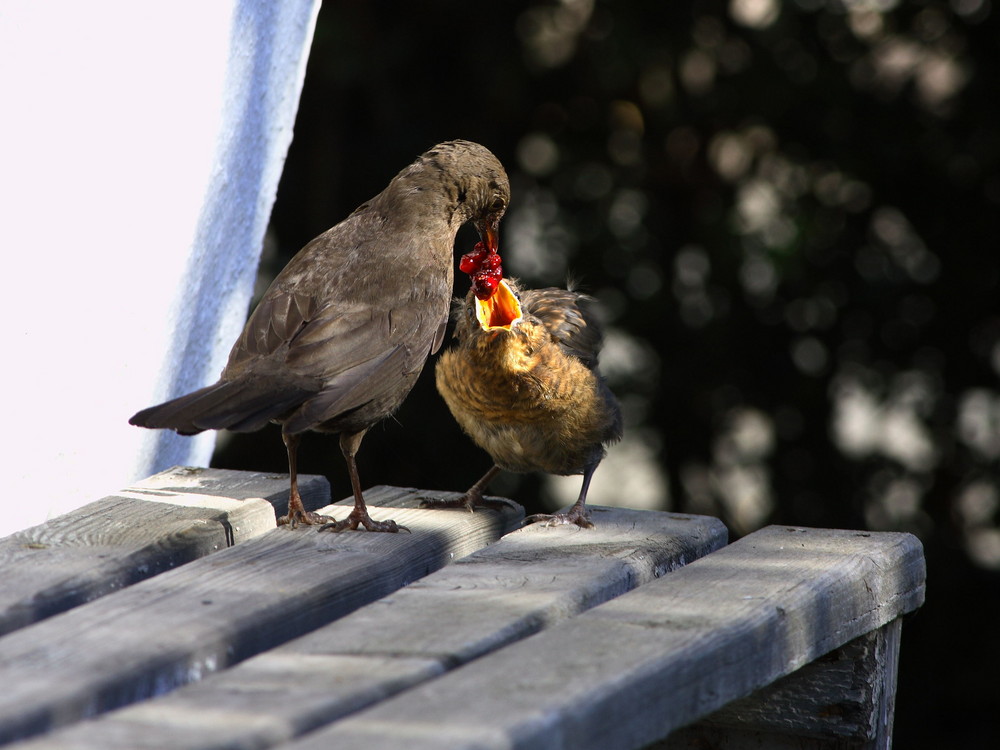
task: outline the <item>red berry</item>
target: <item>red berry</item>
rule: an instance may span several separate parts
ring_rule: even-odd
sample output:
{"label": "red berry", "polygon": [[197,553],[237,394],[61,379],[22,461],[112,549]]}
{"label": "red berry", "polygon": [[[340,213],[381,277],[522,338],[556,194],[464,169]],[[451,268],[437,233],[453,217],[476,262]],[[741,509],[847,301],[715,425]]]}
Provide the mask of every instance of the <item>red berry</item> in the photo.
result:
{"label": "red berry", "polygon": [[479,299],[484,300],[488,299],[492,296],[499,284],[500,278],[496,277],[491,274],[477,274],[473,281],[473,290],[475,294]]}
{"label": "red berry", "polygon": [[476,244],[474,250],[463,255],[460,261],[460,269],[463,273],[472,274],[478,271],[481,267],[485,259],[489,254],[482,242]]}
{"label": "red berry", "polygon": [[460,270],[465,273],[472,274],[476,272],[481,268],[482,262],[482,258],[475,253],[468,253],[463,255],[460,261]]}
{"label": "red berry", "polygon": [[474,273],[477,269],[476,263],[472,253],[469,253],[462,256],[459,266],[461,272],[468,274]]}
{"label": "red berry", "polygon": [[495,270],[499,271],[501,267],[501,258],[499,254],[494,253],[486,256],[482,263],[482,268],[491,271]]}

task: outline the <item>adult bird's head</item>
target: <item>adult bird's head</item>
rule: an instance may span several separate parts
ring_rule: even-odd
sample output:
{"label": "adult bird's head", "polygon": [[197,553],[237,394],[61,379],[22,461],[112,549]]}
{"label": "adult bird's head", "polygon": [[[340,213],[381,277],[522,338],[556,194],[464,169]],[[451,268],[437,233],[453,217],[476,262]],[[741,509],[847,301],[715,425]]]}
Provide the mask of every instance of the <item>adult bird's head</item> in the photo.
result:
{"label": "adult bird's head", "polygon": [[489,253],[497,253],[499,246],[499,223],[506,209],[507,201],[509,197],[509,188],[506,198],[498,190],[486,212],[476,219],[475,224],[482,241]]}
{"label": "adult bird's head", "polygon": [[454,229],[468,221],[474,224],[485,247],[491,252],[496,252],[499,244],[499,224],[510,202],[510,183],[504,168],[493,154],[480,144],[463,140],[455,140],[438,144],[423,154],[414,167],[425,169],[430,166],[432,173],[445,176],[453,208],[452,222]]}

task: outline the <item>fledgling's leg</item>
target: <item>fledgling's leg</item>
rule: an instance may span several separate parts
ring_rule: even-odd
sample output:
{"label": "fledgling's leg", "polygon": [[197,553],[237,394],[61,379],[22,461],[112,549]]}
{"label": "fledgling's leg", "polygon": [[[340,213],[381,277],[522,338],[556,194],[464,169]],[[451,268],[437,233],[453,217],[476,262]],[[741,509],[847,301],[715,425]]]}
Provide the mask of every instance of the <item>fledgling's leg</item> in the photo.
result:
{"label": "fledgling's leg", "polygon": [[534,514],[525,518],[524,525],[542,521],[542,525],[549,526],[572,524],[585,528],[595,528],[589,517],[589,513],[586,508],[586,498],[591,480],[599,462],[587,467],[584,472],[581,491],[577,500],[566,513],[550,514]]}
{"label": "fledgling's leg", "polygon": [[502,505],[507,506],[516,505],[511,501],[500,499],[491,499],[484,497],[483,493],[489,484],[503,469],[495,465],[487,471],[485,475],[469,488],[463,496],[452,500],[430,499],[431,498],[421,500],[420,507],[437,509],[448,508],[458,508],[463,507],[472,512],[478,507],[485,507]]}

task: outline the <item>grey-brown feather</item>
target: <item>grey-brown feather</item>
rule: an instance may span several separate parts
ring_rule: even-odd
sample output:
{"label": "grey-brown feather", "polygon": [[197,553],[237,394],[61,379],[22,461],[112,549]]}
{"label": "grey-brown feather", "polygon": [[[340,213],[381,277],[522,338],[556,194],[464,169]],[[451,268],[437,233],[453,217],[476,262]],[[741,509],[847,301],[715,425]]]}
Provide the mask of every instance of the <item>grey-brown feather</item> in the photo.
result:
{"label": "grey-brown feather", "polygon": [[358,433],[394,411],[408,394],[428,356],[441,345],[453,280],[453,245],[457,229],[468,220],[478,220],[509,200],[509,186],[502,166],[487,149],[465,140],[436,145],[399,173],[380,194],[358,207],[352,214],[302,248],[269,287],[233,347],[218,383],[135,414],[129,421],[140,426],[170,428],[189,435],[206,429],[257,430],[269,421],[284,421],[284,430],[292,435],[308,430]]}
{"label": "grey-brown feather", "polygon": [[546,288],[535,290],[525,290],[519,294],[523,310],[540,320],[553,338],[566,353],[577,358],[593,370],[597,368],[599,353],[603,344],[603,331],[593,306],[593,299],[585,294],[560,288]]}

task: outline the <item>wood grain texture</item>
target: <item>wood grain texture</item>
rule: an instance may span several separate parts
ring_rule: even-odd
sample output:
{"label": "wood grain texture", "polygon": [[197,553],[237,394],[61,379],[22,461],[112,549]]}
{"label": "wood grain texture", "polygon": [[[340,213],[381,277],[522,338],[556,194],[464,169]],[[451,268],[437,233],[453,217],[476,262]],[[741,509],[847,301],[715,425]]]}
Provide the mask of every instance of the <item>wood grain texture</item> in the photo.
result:
{"label": "wood grain texture", "polygon": [[[274,529],[276,514],[286,513],[288,498],[288,476],[176,466],[109,497],[0,540],[0,635],[7,633],[125,587],[169,569]],[[329,483],[321,476],[302,476],[299,489],[308,508],[329,503]]]}
{"label": "wood grain texture", "polygon": [[[420,580],[307,635],[161,698],[129,707],[31,742],[32,748],[87,748],[104,750],[145,747],[195,748],[261,748],[275,745],[439,675],[651,581],[726,544],[726,529],[717,519],[646,511],[592,508],[597,529],[526,527]],[[435,511],[446,517],[469,517],[467,510]]]}
{"label": "wood grain texture", "polygon": [[[6,687],[0,695],[0,742],[25,737],[174,689],[325,624],[499,538],[520,523],[523,513],[510,509],[453,514],[416,508],[370,508],[375,519],[394,518],[411,529],[412,534],[322,533],[313,528],[277,529],[0,638],[0,680]],[[342,506],[327,506],[323,511],[343,515]],[[399,500],[412,500],[413,492],[399,491]]]}
{"label": "wood grain texture", "polygon": [[707,746],[721,750],[749,750],[762,747],[834,750],[888,750],[891,744],[896,675],[902,620],[898,618],[880,628],[857,638],[743,699],[736,700],[691,726],[673,733],[664,741],[650,745],[648,750],[698,750]]}
{"label": "wood grain texture", "polygon": [[925,571],[921,545],[912,535],[768,527],[666,576],[546,630],[287,745],[296,750],[331,747],[421,750],[425,748],[583,749],[620,750],[643,747],[798,668],[821,655],[918,607],[924,596]]}

